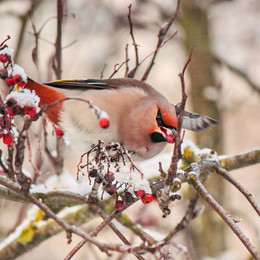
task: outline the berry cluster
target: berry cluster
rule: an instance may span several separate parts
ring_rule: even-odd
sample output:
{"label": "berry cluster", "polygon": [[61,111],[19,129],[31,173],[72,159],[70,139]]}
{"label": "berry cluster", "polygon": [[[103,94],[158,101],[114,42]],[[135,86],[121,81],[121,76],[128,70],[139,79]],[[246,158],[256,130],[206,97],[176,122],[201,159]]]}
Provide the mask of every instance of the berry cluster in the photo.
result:
{"label": "berry cluster", "polygon": [[12,90],[7,96],[4,103],[1,99],[0,120],[0,138],[3,138],[3,143],[10,146],[13,142],[13,133],[12,118],[17,115],[21,115],[22,116],[27,115],[31,116],[37,113],[39,103],[40,99],[35,93],[23,88],[27,81],[27,77],[22,67],[21,67],[13,62],[12,57],[13,50],[4,43],[10,38],[8,35],[7,39],[0,44],[0,63],[2,63],[2,68],[0,68],[0,76]]}
{"label": "berry cluster", "polygon": [[[125,191],[121,196],[117,197],[117,199],[115,203],[115,207],[118,211],[122,211],[128,203],[131,203],[134,199],[133,195],[129,191]],[[151,202],[152,202],[153,198],[152,194],[148,193],[144,193],[146,192],[143,190],[136,190],[138,191],[134,191],[134,195],[135,193],[136,197],[140,197],[143,204],[147,204]]]}
{"label": "berry cluster", "polygon": [[[37,110],[37,107],[32,105],[26,105],[22,107],[16,100],[10,97],[6,100],[5,105],[6,103],[6,111],[9,116],[13,117],[17,115],[32,115],[36,114]],[[22,96],[22,93],[21,94]]]}
{"label": "berry cluster", "polygon": [[153,198],[152,194],[147,193],[146,194],[144,190],[137,190],[139,191],[135,191],[135,195],[138,197],[140,197],[142,202],[145,204],[146,204],[150,203],[153,199]]}
{"label": "berry cluster", "polygon": [[23,69],[23,68],[18,65],[13,63],[12,56],[13,50],[6,45],[5,42],[10,39],[9,35],[6,40],[3,41],[0,45],[0,62],[2,63],[3,67],[0,71],[0,76],[4,81],[5,79],[6,84],[11,87],[17,86],[18,87],[24,87],[27,81],[27,77]]}
{"label": "berry cluster", "polygon": [[[87,154],[88,159],[87,163],[83,166],[79,168],[81,172],[84,167],[87,167],[87,171],[89,178],[95,178],[95,181],[103,185],[103,192],[106,191],[110,195],[117,195],[116,201],[114,205],[118,211],[122,211],[128,204],[132,202],[137,198],[141,198],[141,200],[144,204],[148,204],[153,200],[153,196],[148,192],[149,190],[149,183],[145,180],[140,172],[134,171],[132,166],[128,167],[120,163],[121,158],[123,163],[125,165],[125,157],[127,156],[125,152],[120,144],[116,144],[104,146],[101,141],[100,143],[91,149]],[[95,153],[96,156],[92,159],[91,158],[92,153]],[[147,187],[144,189],[140,187]],[[105,164],[108,167],[104,167]],[[148,183],[144,184],[145,181]]]}
{"label": "berry cluster", "polygon": [[13,142],[13,137],[12,118],[17,115],[22,115],[20,116],[28,115],[30,116],[35,114],[37,112],[39,99],[38,100],[36,95],[28,90],[23,90],[26,92],[22,93],[14,91],[9,94],[6,98],[6,101],[1,103],[0,120],[0,138],[3,138],[3,143],[7,145],[11,145]]}

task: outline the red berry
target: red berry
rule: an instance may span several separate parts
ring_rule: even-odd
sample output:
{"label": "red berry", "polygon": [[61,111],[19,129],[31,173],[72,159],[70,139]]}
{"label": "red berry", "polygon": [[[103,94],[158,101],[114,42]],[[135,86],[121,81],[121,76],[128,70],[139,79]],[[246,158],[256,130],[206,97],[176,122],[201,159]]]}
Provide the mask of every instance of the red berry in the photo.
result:
{"label": "red berry", "polygon": [[134,191],[134,192],[136,196],[141,198],[145,195],[145,191],[143,190],[137,190],[139,191]]}
{"label": "red berry", "polygon": [[22,81],[22,77],[18,74],[15,74],[13,77],[13,81],[16,83],[18,83]]}
{"label": "red berry", "polygon": [[62,137],[64,134],[62,130],[58,128],[56,128],[55,132],[58,137]]}
{"label": "red berry", "polygon": [[12,117],[16,115],[21,115],[23,114],[23,110],[19,105],[15,105],[11,107],[8,107],[6,111],[7,113],[8,114]]}
{"label": "red berry", "polygon": [[7,108],[7,110],[6,111],[9,116],[14,117],[15,115],[15,114],[11,108]]}
{"label": "red berry", "polygon": [[12,77],[8,77],[8,79],[7,77],[5,81],[8,86],[10,86],[14,85],[14,81]]}
{"label": "red berry", "polygon": [[0,54],[0,62],[5,63],[9,61],[10,61],[10,56],[6,54]]}
{"label": "red berry", "polygon": [[117,200],[115,204],[115,208],[119,211],[122,211],[124,209],[124,205],[122,200]]}
{"label": "red berry", "polygon": [[23,109],[23,113],[28,115],[32,115],[36,114],[36,107],[30,106],[25,106]]}
{"label": "red berry", "polygon": [[148,204],[148,203],[152,202],[153,198],[153,196],[151,194],[147,193],[141,198],[141,199],[144,204]]}
{"label": "red berry", "polygon": [[115,184],[113,184],[109,183],[106,187],[105,189],[109,195],[113,195],[117,193],[117,189]]}
{"label": "red berry", "polygon": [[105,128],[109,127],[109,119],[104,117],[105,118],[101,118],[99,121],[99,124],[101,128]]}
{"label": "red berry", "polygon": [[4,135],[3,138],[3,143],[7,145],[11,145],[13,141],[13,136],[11,135]]}
{"label": "red berry", "polygon": [[17,86],[20,87],[21,87],[25,86],[26,82],[22,80],[23,81],[17,82]]}

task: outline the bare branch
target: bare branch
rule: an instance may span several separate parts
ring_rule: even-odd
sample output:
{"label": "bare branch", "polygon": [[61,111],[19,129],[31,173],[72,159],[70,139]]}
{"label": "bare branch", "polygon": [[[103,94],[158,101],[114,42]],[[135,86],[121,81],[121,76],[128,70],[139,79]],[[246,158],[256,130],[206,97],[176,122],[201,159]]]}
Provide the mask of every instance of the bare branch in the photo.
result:
{"label": "bare branch", "polygon": [[62,30],[63,16],[64,8],[63,4],[63,0],[57,0],[57,34],[55,46],[56,51],[54,59],[53,68],[57,79],[61,79],[62,67]]}
{"label": "bare branch", "polygon": [[260,209],[256,202],[252,196],[252,195],[248,190],[247,192],[246,188],[241,185],[230,173],[223,168],[219,166],[220,167],[216,167],[216,172],[223,177],[232,184],[242,193],[252,206],[255,210],[260,217]]}
{"label": "bare branch", "polygon": [[136,72],[139,66],[139,61],[138,46],[135,39],[133,31],[133,25],[131,17],[131,10],[132,6],[131,3],[128,7],[129,10],[128,17],[130,32],[130,33],[132,40],[135,52],[135,67],[129,72],[128,73],[127,77],[132,78],[134,78]]}
{"label": "bare branch", "polygon": [[247,166],[256,164],[260,162],[260,149],[258,148],[257,148],[247,152],[235,155],[227,156],[220,156],[219,161],[220,165],[226,169],[227,170],[234,170],[240,168],[246,167]]}
{"label": "bare branch", "polygon": [[234,66],[229,63],[228,62],[228,61],[216,56],[215,54],[214,58],[216,62],[224,64],[230,71],[236,74],[242,78],[251,88],[254,91],[259,94],[260,94],[260,86],[254,83],[246,73],[240,69]]}
{"label": "bare branch", "polygon": [[182,157],[181,146],[183,136],[181,137],[182,124],[184,111],[186,103],[187,97],[187,95],[185,89],[185,82],[184,78],[185,72],[188,66],[191,61],[192,54],[193,52],[193,48],[192,48],[190,53],[189,58],[184,67],[182,71],[179,75],[181,81],[182,95],[182,99],[181,103],[176,105],[176,111],[178,119],[177,132],[174,142],[175,142],[174,147],[173,156],[172,154],[171,164],[169,168],[168,173],[165,179],[165,183],[159,203],[159,205],[163,213],[163,217],[165,217],[170,214],[170,210],[168,207],[170,201],[169,196],[173,181],[177,174],[177,170],[178,162]]}
{"label": "bare branch", "polygon": [[177,32],[172,35],[168,40],[164,42],[166,35],[173,23],[175,21],[179,14],[180,4],[181,0],[178,0],[176,8],[172,16],[168,22],[163,26],[160,29],[158,34],[158,38],[157,45],[150,63],[147,68],[142,78],[142,81],[145,81],[150,73],[152,68],[155,63],[155,59],[160,49],[165,43],[166,42],[174,36]]}
{"label": "bare branch", "polygon": [[242,242],[251,254],[256,260],[260,259],[260,255],[259,253],[254,246],[237,225],[230,215],[224,210],[218,202],[214,200],[214,199],[199,180],[197,176],[197,173],[192,174],[192,171],[190,174],[190,180],[193,186],[199,193],[204,200],[216,211]]}

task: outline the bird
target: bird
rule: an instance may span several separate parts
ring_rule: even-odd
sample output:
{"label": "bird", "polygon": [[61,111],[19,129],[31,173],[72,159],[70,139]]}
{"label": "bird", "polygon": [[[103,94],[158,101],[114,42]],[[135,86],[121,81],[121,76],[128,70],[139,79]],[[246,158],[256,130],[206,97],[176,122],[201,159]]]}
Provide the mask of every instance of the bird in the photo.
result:
{"label": "bird", "polygon": [[[40,97],[40,101],[39,106],[49,105],[55,102],[55,105],[50,106],[45,112],[49,120],[62,130],[68,139],[71,146],[80,153],[84,153],[101,139],[105,144],[114,143],[120,143],[139,160],[148,159],[155,156],[163,150],[167,143],[174,143],[174,139],[177,133],[178,117],[177,118],[178,111],[177,107],[169,102],[162,94],[146,82],[131,78],[98,79],[74,80],[59,80],[46,83],[39,83],[29,78],[24,87],[33,91]],[[195,113],[184,111],[182,128],[194,131],[198,131],[206,129],[218,123],[215,119]],[[90,101],[109,115],[109,127],[105,128],[100,127],[97,117],[93,111],[86,102],[80,102],[77,98]]]}

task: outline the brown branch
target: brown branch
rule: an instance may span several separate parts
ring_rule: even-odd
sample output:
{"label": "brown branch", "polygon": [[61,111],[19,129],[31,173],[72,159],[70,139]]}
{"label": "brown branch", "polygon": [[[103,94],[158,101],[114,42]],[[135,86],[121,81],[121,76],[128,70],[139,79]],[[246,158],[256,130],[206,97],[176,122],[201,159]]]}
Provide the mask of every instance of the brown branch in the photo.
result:
{"label": "brown branch", "polygon": [[218,202],[214,200],[214,199],[199,180],[196,171],[193,175],[192,171],[190,174],[190,181],[193,186],[199,193],[203,199],[204,200],[218,213],[225,222],[232,230],[245,246],[247,249],[255,259],[259,260],[260,258],[260,254],[256,249],[254,246],[237,225],[230,215],[224,210]]}
{"label": "brown branch", "polygon": [[126,59],[125,67],[125,72],[124,76],[127,77],[129,70],[129,63],[128,63],[130,59],[129,60],[128,53],[128,44],[126,44],[125,51],[125,61]]}
{"label": "brown branch", "polygon": [[159,205],[163,213],[163,217],[165,217],[170,214],[170,210],[168,207],[170,201],[169,196],[173,181],[177,174],[177,170],[178,162],[182,157],[181,146],[183,136],[181,137],[182,124],[183,118],[187,97],[186,91],[185,88],[185,79],[184,81],[185,72],[188,66],[191,61],[192,54],[193,52],[193,47],[190,52],[189,58],[184,67],[182,71],[179,75],[181,81],[182,95],[182,100],[180,104],[177,104],[176,109],[177,116],[178,118],[177,133],[175,137],[175,142],[174,149],[171,161],[171,164],[169,168],[168,173],[165,179],[165,183],[159,203]]}
{"label": "brown branch", "polygon": [[[91,234],[92,237],[97,236],[100,231],[107,225],[110,227],[121,240],[125,245],[130,245],[130,243],[116,227],[111,221],[111,220],[115,218],[119,213],[118,211],[114,211],[108,218],[106,215],[98,206],[94,204],[90,204],[90,206],[98,215],[104,219],[104,220]],[[68,260],[72,258],[79,250],[84,245],[88,242],[88,241],[84,239],[78,243],[70,252],[64,259],[64,260]],[[134,253],[134,254],[138,260],[144,260],[144,258],[140,255],[136,253]]]}
{"label": "brown branch", "polygon": [[[151,70],[155,63],[155,59],[158,53],[158,52],[164,43],[163,43],[167,33],[172,25],[174,21],[175,21],[179,14],[180,4],[181,0],[178,0],[176,8],[172,16],[168,22],[163,26],[160,29],[158,34],[158,38],[157,45],[150,63],[147,68],[141,80],[144,81],[146,80],[151,71]],[[169,38],[171,38],[177,33],[175,33]]]}
{"label": "brown branch", "polygon": [[182,219],[173,230],[171,230],[168,234],[163,240],[163,241],[167,243],[168,242],[179,232],[187,227],[192,220],[196,218],[200,214],[201,210],[195,210],[198,200],[198,194],[196,194],[195,198],[191,200],[188,206],[184,216]]}
{"label": "brown branch", "polygon": [[21,26],[19,32],[18,38],[17,45],[14,58],[14,61],[17,61],[21,52],[22,43],[25,35],[26,35],[25,31],[28,21],[31,16],[32,12],[36,10],[39,5],[41,4],[42,0],[38,0],[36,1],[31,1],[31,4],[28,10],[25,14],[18,16],[20,18],[21,22]]}
{"label": "brown branch", "polygon": [[229,63],[225,60],[215,55],[214,58],[216,62],[221,64],[221,63],[225,65],[230,71],[236,74],[240,77],[250,86],[252,90],[259,94],[260,94],[260,86],[254,83],[247,74],[243,71],[236,67],[235,67]]}
{"label": "brown branch", "polygon": [[118,222],[124,226],[132,231],[135,235],[139,236],[142,241],[149,243],[147,244],[151,245],[155,243],[155,239],[150,235],[143,230],[139,225],[131,221],[131,219],[126,215],[122,213],[120,213],[116,218]]}
{"label": "brown branch", "polygon": [[133,25],[131,17],[131,10],[132,6],[131,3],[128,7],[129,11],[128,16],[127,15],[129,23],[130,33],[132,40],[135,52],[135,66],[129,73],[128,71],[127,77],[132,78],[134,78],[136,72],[139,66],[139,61],[138,46],[135,39],[133,31]]}
{"label": "brown branch", "polygon": [[[142,65],[142,63],[145,63],[143,62],[151,56],[156,54],[154,53],[156,53],[169,41],[177,34],[177,31],[175,31],[169,38],[164,41],[163,42],[161,45],[152,52],[145,57],[140,61],[139,65]],[[142,80],[146,80],[144,79],[142,78]],[[154,66],[154,61],[153,64]],[[155,58],[154,59],[155,61]]]}
{"label": "brown branch", "polygon": [[119,244],[103,243],[97,241],[99,240],[94,239],[88,234],[74,225],[71,225],[59,218],[57,216],[52,210],[40,201],[38,200],[29,193],[23,191],[21,192],[21,186],[12,182],[7,182],[3,179],[2,178],[1,184],[10,189],[18,193],[22,193],[20,194],[26,199],[37,206],[47,215],[51,218],[60,226],[66,231],[69,233],[74,233],[88,241],[96,246],[102,251],[108,253],[109,250],[114,251],[125,253],[130,253],[139,252],[140,250],[144,250],[152,253],[157,246],[162,246],[161,244],[159,245],[154,245],[151,247],[143,243],[139,245],[135,246],[131,246]]}
{"label": "brown branch", "polygon": [[244,153],[228,156],[220,156],[219,161],[220,165],[227,170],[233,170],[245,167],[259,163],[260,163],[260,149],[258,148],[254,149]]}
{"label": "brown branch", "polygon": [[216,172],[223,177],[232,184],[242,193],[252,206],[260,217],[260,209],[256,202],[252,196],[252,195],[248,190],[247,192],[246,188],[241,185],[230,173],[223,168],[219,166],[215,167]]}
{"label": "brown branch", "polygon": [[116,63],[118,64],[115,64],[113,73],[109,76],[109,80],[110,79],[121,69],[123,65],[128,63],[129,59],[127,59],[127,60],[123,62],[120,64]]}
{"label": "brown branch", "polygon": [[56,51],[55,54],[53,66],[54,71],[57,79],[61,79],[62,67],[62,26],[63,18],[64,6],[63,0],[57,0],[57,34],[55,46]]}

